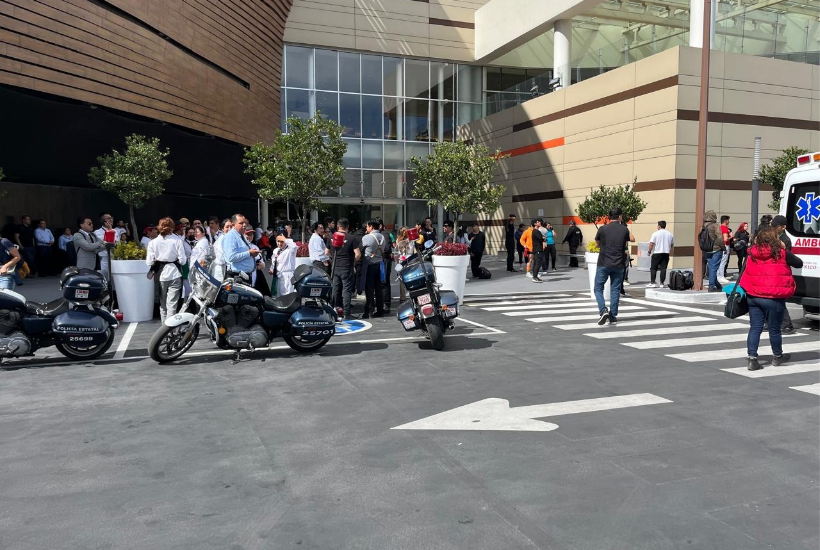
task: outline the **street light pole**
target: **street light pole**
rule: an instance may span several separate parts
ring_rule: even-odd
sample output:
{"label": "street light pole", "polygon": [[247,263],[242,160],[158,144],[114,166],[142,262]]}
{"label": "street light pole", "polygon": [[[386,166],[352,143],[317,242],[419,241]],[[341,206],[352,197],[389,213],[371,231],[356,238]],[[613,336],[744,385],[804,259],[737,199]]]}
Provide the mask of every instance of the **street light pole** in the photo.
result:
{"label": "street light pole", "polygon": [[698,134],[697,157],[697,172],[695,206],[694,273],[695,290],[703,290],[703,253],[698,245],[698,235],[704,223],[707,152],[708,116],[709,80],[711,45],[711,0],[704,0],[703,15],[702,51]]}

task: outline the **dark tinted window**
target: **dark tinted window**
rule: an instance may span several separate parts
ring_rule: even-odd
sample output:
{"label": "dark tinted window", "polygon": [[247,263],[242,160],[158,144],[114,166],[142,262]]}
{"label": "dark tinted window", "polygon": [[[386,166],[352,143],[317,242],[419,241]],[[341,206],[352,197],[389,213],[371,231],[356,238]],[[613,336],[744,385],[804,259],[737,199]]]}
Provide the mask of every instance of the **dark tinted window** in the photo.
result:
{"label": "dark tinted window", "polygon": [[788,232],[793,235],[802,237],[807,236],[815,237],[820,235],[820,181],[814,181],[797,184],[792,186],[787,197],[787,210],[786,215],[788,222]]}

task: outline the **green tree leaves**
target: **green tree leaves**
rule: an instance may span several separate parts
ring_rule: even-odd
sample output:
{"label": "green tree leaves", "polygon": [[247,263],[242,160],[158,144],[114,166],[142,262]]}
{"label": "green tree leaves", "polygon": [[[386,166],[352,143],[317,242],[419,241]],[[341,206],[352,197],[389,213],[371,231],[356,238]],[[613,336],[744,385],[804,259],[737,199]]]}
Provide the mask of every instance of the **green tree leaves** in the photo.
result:
{"label": "green tree leaves", "polygon": [[772,196],[774,200],[767,206],[775,212],[779,211],[780,201],[780,194],[783,188],[784,181],[787,174],[790,170],[797,167],[796,158],[801,155],[809,152],[808,150],[798,147],[793,146],[783,150],[780,156],[774,159],[771,165],[765,165],[760,167],[759,174],[760,183],[771,185],[773,188]]}
{"label": "green tree leaves", "polygon": [[269,146],[259,142],[246,149],[243,161],[246,167],[245,172],[252,176],[252,183],[257,186],[260,198],[275,201],[291,201],[297,208],[297,212],[304,228],[309,212],[322,206],[319,197],[344,185],[344,171],[342,160],[348,145],[342,140],[342,127],[337,123],[322,117],[318,111],[311,119],[303,120],[295,116],[287,120],[288,134],[279,130],[273,143]]}
{"label": "green tree leaves", "polygon": [[635,221],[647,205],[634,190],[634,185],[637,181],[637,176],[632,184],[621,186],[607,186],[601,185],[598,189],[592,190],[582,203],[578,205],[577,214],[584,223],[592,223],[597,227],[599,223],[606,223],[611,209],[617,207],[622,208],[624,221]]}
{"label": "green tree leaves", "polygon": [[482,145],[468,145],[463,142],[442,142],[434,146],[433,152],[424,160],[414,156],[410,160],[410,167],[415,173],[414,196],[424,199],[433,206],[440,204],[447,210],[454,213],[456,219],[464,213],[489,214],[498,209],[505,188],[504,184],[492,184],[491,180],[498,162],[502,157],[499,150],[492,156],[488,148]]}

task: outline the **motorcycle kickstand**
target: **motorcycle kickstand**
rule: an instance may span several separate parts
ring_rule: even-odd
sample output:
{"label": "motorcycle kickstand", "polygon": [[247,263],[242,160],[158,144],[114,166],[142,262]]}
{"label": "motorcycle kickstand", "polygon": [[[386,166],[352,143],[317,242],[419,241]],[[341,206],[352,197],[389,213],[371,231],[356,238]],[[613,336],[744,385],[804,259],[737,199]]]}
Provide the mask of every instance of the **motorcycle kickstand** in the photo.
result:
{"label": "motorcycle kickstand", "polygon": [[232,365],[238,364],[241,360],[241,350],[236,350],[234,358],[231,362]]}

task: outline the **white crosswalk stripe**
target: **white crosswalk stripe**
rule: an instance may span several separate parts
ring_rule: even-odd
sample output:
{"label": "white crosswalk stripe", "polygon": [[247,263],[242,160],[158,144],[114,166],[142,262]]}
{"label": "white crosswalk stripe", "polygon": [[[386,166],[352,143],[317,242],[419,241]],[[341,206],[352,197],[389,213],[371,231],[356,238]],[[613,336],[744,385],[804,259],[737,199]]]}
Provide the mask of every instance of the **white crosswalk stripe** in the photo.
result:
{"label": "white crosswalk stripe", "polygon": [[508,293],[501,295],[465,295],[464,300],[465,304],[471,304],[475,302],[489,302],[501,300],[533,299],[554,298],[564,298],[575,297],[575,294],[563,293],[554,291],[550,292],[540,292],[518,293]]}
{"label": "white crosswalk stripe", "polygon": [[[590,302],[588,298],[558,298],[556,299],[551,298],[547,299],[514,300],[480,303],[464,303],[469,307],[479,307],[488,311],[498,311],[512,309],[512,306],[519,307],[528,305],[539,304],[563,307],[576,303],[583,303],[594,304],[594,302]],[[490,309],[494,307],[498,309]]]}
{"label": "white crosswalk stripe", "polygon": [[[684,334],[700,332],[707,332],[731,330],[740,331],[748,328],[748,326],[740,323],[712,323],[707,325],[701,324],[690,326],[668,327],[653,329],[645,329],[621,331],[619,330],[613,331],[607,330],[611,327],[598,327],[601,332],[584,334],[593,338],[602,339],[648,337],[659,335],[676,334]],[[719,337],[713,339],[713,343],[718,343],[721,341]]]}
{"label": "white crosswalk stripe", "polygon": [[[712,318],[697,316],[683,316],[677,317],[654,319],[634,319],[628,318],[618,323],[618,329],[628,328],[636,326],[667,324],[683,324],[704,321],[713,321]],[[595,323],[574,323],[566,324],[554,325],[554,328],[565,330],[578,330],[597,329],[601,327]]]}
{"label": "white crosswalk stripe", "polygon": [[820,372],[820,363],[816,362],[803,362],[777,367],[767,366],[760,370],[750,371],[745,366],[741,367],[722,369],[720,370],[749,378],[763,378],[810,372]]}
{"label": "white crosswalk stripe", "polygon": [[[594,319],[600,317],[596,312],[597,307],[585,306],[579,306],[577,307],[570,307],[563,309],[552,310],[550,309],[538,309],[521,311],[503,312],[502,315],[516,317],[535,315],[542,315],[553,316],[558,320],[572,318],[564,314],[588,313],[593,315]],[[644,308],[639,306],[626,306],[620,310],[632,311],[639,310],[644,310]]]}
{"label": "white crosswalk stripe", "polygon": [[[537,323],[544,323],[558,321],[580,321],[597,320],[600,316],[597,314],[580,314],[578,315],[571,315],[543,317],[535,317],[526,319],[527,321]],[[632,319],[640,317],[650,317],[668,315],[676,315],[675,312],[660,310],[648,311],[634,311],[629,313],[628,317]],[[612,330],[617,331],[616,327],[607,326],[597,327],[602,330]],[[538,313],[536,312],[529,312],[530,315]],[[614,332],[612,338],[617,337]]]}
{"label": "white crosswalk stripe", "polygon": [[531,304],[520,304],[506,305],[494,307],[482,307],[481,309],[488,311],[509,311],[514,309],[515,311],[524,310],[538,310],[540,309],[569,311],[573,308],[580,308],[586,311],[597,311],[597,307],[593,304],[581,302],[575,303],[557,303],[541,302],[543,303]]}
{"label": "white crosswalk stripe", "polygon": [[791,389],[792,389],[820,396],[820,383],[815,384],[800,386],[792,386]]}
{"label": "white crosswalk stripe", "polygon": [[[715,361],[724,359],[743,358],[747,357],[747,350],[745,346],[741,348],[725,349],[718,350],[714,349],[705,351],[691,352],[665,355],[669,357],[689,362],[694,362]],[[820,351],[820,344],[812,338],[812,341],[792,342],[785,346],[785,351],[790,353],[797,352]],[[748,371],[752,373],[758,371]]]}
{"label": "white crosswalk stripe", "polygon": [[[715,344],[715,336],[708,336],[689,338],[680,338],[657,340],[652,340],[633,342],[623,342],[622,345],[638,349],[653,349],[677,347],[690,346],[707,346]],[[784,338],[802,337],[807,335],[800,333],[783,335]],[[769,335],[764,333],[760,336],[762,340],[768,339]]]}

